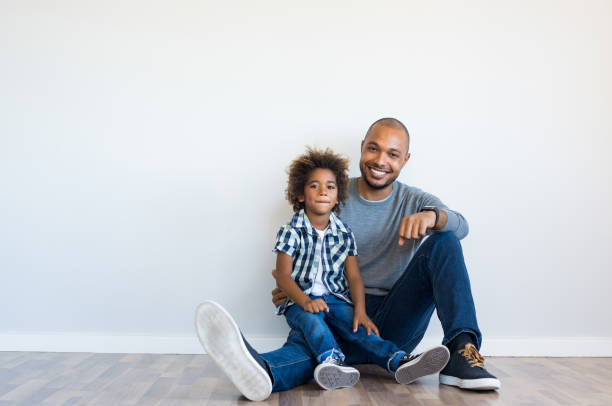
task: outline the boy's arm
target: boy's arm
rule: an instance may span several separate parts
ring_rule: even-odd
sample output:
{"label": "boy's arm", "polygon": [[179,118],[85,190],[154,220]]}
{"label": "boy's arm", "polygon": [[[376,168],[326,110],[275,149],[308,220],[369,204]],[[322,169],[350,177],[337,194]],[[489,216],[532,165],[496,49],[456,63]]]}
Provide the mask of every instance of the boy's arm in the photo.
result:
{"label": "boy's arm", "polygon": [[289,255],[280,251],[277,254],[276,267],[276,271],[274,274],[278,287],[284,291],[289,298],[299,305],[305,310],[312,313],[317,313],[323,311],[329,312],[328,307],[323,300],[320,299],[312,300],[306,295],[292,278],[291,275],[293,264],[293,258]]}
{"label": "boy's arm", "polygon": [[354,308],[353,332],[357,331],[359,325],[363,325],[366,329],[369,336],[372,331],[379,336],[379,332],[375,324],[371,321],[367,315],[365,305],[365,292],[363,282],[360,273],[356,256],[348,256],[345,262],[345,273],[349,286],[350,293]]}

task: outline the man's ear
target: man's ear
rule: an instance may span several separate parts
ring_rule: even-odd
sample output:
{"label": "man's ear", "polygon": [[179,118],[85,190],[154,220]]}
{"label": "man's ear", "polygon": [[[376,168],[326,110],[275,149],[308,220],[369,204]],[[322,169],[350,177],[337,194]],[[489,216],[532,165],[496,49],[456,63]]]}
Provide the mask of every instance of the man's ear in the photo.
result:
{"label": "man's ear", "polygon": [[402,165],[402,167],[406,164],[409,159],[410,159],[411,155],[410,153],[407,153],[404,159],[404,161]]}

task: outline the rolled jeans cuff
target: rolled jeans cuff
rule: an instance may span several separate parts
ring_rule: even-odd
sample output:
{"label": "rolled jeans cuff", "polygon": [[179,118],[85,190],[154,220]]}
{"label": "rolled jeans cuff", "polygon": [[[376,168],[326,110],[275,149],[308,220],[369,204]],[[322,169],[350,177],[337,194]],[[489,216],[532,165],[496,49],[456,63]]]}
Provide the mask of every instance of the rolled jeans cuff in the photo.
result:
{"label": "rolled jeans cuff", "polygon": [[324,352],[318,356],[317,357],[317,362],[320,364],[328,358],[330,357],[338,359],[343,363],[345,359],[345,355],[338,349],[332,348],[333,349]]}

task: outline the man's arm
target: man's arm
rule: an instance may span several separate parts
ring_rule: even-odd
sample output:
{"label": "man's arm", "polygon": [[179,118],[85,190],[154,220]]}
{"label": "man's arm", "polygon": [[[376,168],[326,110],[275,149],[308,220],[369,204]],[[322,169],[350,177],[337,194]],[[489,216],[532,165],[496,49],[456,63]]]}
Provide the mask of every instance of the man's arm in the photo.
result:
{"label": "man's arm", "polygon": [[[458,239],[464,238],[469,233],[469,227],[467,222],[461,214],[448,208],[440,199],[433,195],[425,192],[420,192],[423,194],[418,197],[418,207],[416,208],[419,212],[410,214],[403,218],[400,225],[399,236],[399,245],[403,245],[406,240],[419,239],[427,235],[427,230],[453,232]],[[439,217],[436,224],[436,215],[434,211],[420,211],[427,206],[433,206],[437,208],[439,213]]]}

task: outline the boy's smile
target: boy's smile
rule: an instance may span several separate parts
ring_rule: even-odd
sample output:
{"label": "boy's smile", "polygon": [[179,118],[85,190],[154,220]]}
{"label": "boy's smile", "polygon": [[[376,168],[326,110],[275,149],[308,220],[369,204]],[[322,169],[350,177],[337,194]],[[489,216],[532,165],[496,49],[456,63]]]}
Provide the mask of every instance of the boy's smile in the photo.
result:
{"label": "boy's smile", "polygon": [[305,186],[303,195],[299,197],[299,201],[304,203],[306,214],[310,217],[311,215],[318,216],[328,215],[338,203],[336,179],[334,173],[328,169],[318,168],[313,170]]}

